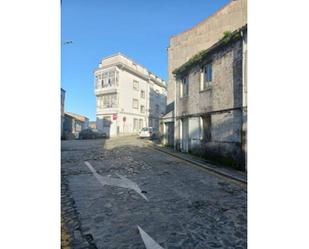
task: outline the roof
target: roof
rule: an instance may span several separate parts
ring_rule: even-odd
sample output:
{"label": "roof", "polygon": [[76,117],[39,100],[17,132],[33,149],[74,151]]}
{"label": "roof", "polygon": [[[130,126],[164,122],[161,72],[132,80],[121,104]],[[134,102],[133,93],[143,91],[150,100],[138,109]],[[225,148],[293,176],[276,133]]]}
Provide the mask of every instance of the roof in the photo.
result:
{"label": "roof", "polygon": [[[112,57],[121,56],[126,59],[130,61],[134,64],[137,65],[146,71],[148,74],[153,76],[154,78],[151,79],[155,79],[159,81],[162,81],[162,83],[161,83],[163,87],[166,87],[165,83],[166,81],[162,78],[151,71],[141,64],[137,62],[130,57],[120,52],[118,52],[118,53],[107,56],[102,58],[100,64],[105,60],[110,58]],[[100,67],[94,70],[95,71],[100,70]],[[121,63],[120,61],[119,63]]]}
{"label": "roof", "polygon": [[85,122],[88,118],[82,115],[77,114],[75,113],[69,112],[65,112],[65,115],[67,115],[71,117],[80,121]]}
{"label": "roof", "polygon": [[211,54],[234,41],[241,39],[241,32],[246,31],[247,29],[247,25],[244,26],[232,32],[226,32],[224,33],[222,38],[209,48],[205,50],[203,50],[199,52],[193,56],[186,62],[179,67],[174,70],[173,72],[176,76],[180,76],[186,73],[193,67],[199,64],[205,60]]}

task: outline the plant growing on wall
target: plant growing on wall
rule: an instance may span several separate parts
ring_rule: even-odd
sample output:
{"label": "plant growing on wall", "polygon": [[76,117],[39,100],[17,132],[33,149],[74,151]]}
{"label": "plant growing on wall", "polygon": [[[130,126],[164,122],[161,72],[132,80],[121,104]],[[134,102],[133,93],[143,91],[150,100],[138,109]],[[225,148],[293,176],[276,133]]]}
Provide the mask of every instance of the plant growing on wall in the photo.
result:
{"label": "plant growing on wall", "polygon": [[234,32],[229,31],[225,31],[222,38],[214,45],[208,49],[207,50],[203,50],[199,52],[192,57],[185,63],[181,66],[175,69],[172,73],[176,75],[182,75],[186,72],[191,68],[203,62],[203,61],[209,54],[222,46],[222,44],[226,44],[230,42],[231,41],[239,39],[241,37],[240,30],[238,30]]}

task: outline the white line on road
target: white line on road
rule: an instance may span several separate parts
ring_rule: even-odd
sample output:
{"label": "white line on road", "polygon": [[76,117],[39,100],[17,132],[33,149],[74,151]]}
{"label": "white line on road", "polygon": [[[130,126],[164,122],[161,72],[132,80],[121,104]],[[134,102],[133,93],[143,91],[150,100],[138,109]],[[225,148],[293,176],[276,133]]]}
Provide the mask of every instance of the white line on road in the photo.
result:
{"label": "white line on road", "polygon": [[124,188],[131,189],[138,193],[140,195],[147,201],[148,201],[148,199],[142,192],[142,191],[136,183],[132,181],[127,178],[116,173],[116,175],[121,179],[115,178],[102,176],[98,174],[91,164],[87,161],[85,161],[86,166],[87,166],[96,178],[103,186],[106,185],[115,186]]}
{"label": "white line on road", "polygon": [[145,245],[146,249],[163,249],[160,245],[149,236],[143,229],[138,226],[137,226],[139,230],[140,234]]}

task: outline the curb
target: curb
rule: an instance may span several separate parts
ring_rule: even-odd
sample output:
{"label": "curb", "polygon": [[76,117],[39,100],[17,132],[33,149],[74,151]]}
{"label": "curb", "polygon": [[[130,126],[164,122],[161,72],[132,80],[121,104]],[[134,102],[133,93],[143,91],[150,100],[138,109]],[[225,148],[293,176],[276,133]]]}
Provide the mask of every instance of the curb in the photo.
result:
{"label": "curb", "polygon": [[236,176],[231,175],[218,169],[213,169],[215,168],[210,167],[206,164],[201,163],[194,160],[189,159],[182,156],[177,155],[174,153],[168,151],[161,148],[157,145],[152,142],[149,141],[148,143],[152,145],[152,148],[167,154],[172,156],[190,163],[202,168],[206,170],[210,171],[214,173],[231,179],[241,183],[247,185],[247,180],[242,179]]}

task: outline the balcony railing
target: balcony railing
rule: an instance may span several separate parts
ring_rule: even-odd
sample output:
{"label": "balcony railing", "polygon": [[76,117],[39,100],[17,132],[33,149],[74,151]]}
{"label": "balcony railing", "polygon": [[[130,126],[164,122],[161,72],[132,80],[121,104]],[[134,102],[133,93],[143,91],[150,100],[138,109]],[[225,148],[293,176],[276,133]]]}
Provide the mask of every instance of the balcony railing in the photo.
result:
{"label": "balcony railing", "polygon": [[100,87],[95,89],[95,93],[96,95],[106,93],[116,93],[118,91],[118,87],[116,86],[112,86],[108,87],[102,87],[104,88]]}

